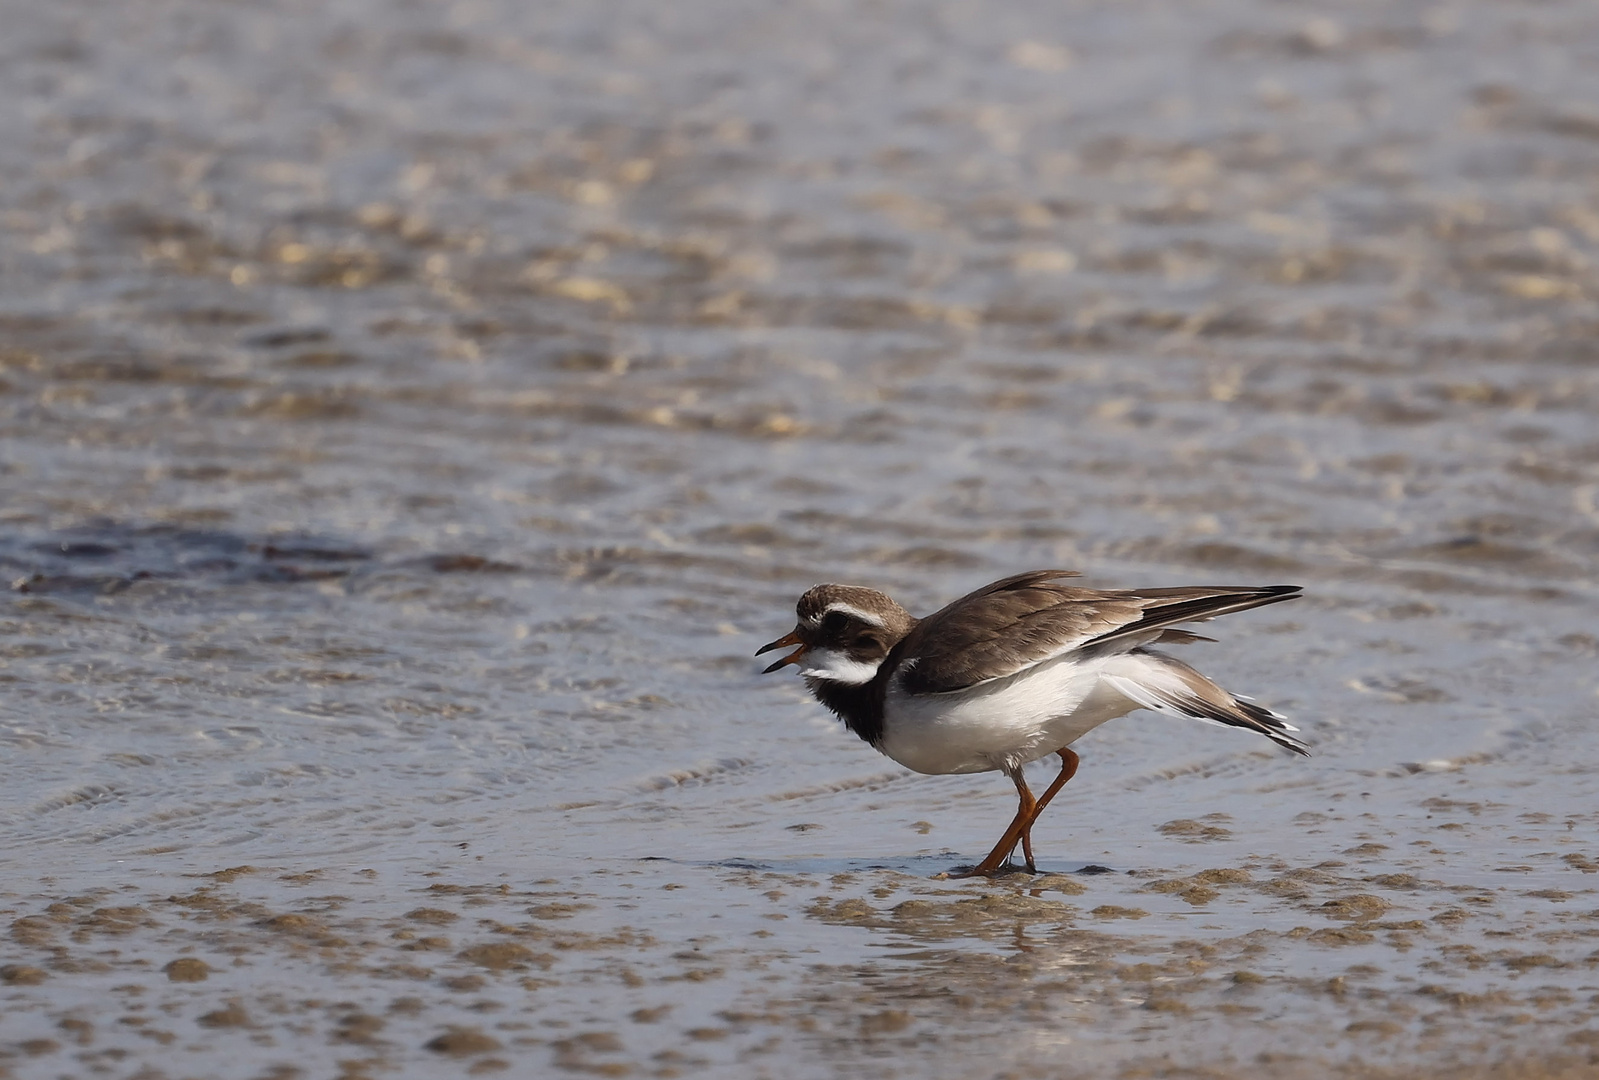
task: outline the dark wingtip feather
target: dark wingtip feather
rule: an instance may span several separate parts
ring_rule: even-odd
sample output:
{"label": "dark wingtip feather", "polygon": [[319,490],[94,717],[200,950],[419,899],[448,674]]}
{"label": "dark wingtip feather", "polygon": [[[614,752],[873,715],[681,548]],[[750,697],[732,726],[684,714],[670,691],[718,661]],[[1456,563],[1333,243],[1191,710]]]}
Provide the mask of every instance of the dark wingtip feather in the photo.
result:
{"label": "dark wingtip feather", "polygon": [[1256,725],[1255,729],[1279,745],[1302,756],[1310,756],[1309,747],[1293,733],[1285,718],[1265,708],[1235,697],[1237,708]]}
{"label": "dark wingtip feather", "polygon": [[1201,642],[1215,642],[1216,639],[1179,629],[1169,628],[1164,630],[1154,643],[1159,644],[1189,644]]}
{"label": "dark wingtip feather", "polygon": [[1186,622],[1204,622],[1225,615],[1296,599],[1302,595],[1302,587],[1295,585],[1275,585],[1262,587],[1190,587],[1166,590],[1130,591],[1125,594],[1148,603],[1141,617],[1082,643],[1084,647],[1107,644]]}

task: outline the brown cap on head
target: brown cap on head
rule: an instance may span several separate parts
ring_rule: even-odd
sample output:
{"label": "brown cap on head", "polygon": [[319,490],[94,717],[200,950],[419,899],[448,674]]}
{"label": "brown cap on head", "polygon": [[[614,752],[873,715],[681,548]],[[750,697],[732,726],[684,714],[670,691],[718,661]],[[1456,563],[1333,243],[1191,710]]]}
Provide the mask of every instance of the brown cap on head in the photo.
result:
{"label": "brown cap on head", "polygon": [[836,611],[865,622],[879,624],[897,640],[915,626],[916,620],[885,593],[864,587],[827,583],[814,586],[801,597],[796,606],[796,612],[803,627],[818,627],[829,612]]}
{"label": "brown cap on head", "polygon": [[846,652],[872,662],[878,661],[917,624],[917,620],[885,594],[868,588],[834,584],[820,584],[808,590],[796,604],[799,623],[791,633],[761,648],[756,655],[779,648],[798,645],[796,650],[765,669],[768,674],[790,664],[798,664],[812,647]]}

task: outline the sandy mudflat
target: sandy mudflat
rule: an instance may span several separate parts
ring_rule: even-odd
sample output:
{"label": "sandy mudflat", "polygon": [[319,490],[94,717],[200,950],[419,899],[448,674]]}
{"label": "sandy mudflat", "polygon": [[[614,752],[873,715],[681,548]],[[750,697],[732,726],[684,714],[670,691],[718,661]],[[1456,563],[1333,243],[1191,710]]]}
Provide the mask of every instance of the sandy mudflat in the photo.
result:
{"label": "sandy mudflat", "polygon": [[[0,1],[0,992],[0,1074],[24,1079],[525,1076],[1567,1078],[1599,1071],[1599,198],[1599,9],[1584,1],[1316,6],[1271,2],[609,4]],[[980,882],[937,877],[988,850],[1015,805],[1002,777],[912,777],[843,731],[789,674],[760,678],[753,650],[790,629],[794,598],[819,579],[878,585],[920,613],[1009,572],[1073,566],[1094,586],[1300,582],[1305,600],[1220,621],[1184,657],[1298,722],[1315,755],[1297,760],[1245,734],[1136,714],[1082,740],[1083,768],[1034,833],[1043,875]]]}
{"label": "sandy mudflat", "polygon": [[[90,1075],[152,1060],[180,1075],[436,1075],[446,1060],[471,1073],[560,1069],[611,1075],[688,1075],[714,1066],[776,1076],[864,1072],[887,1059],[906,1075],[959,1076],[977,1055],[1001,1076],[1580,1076],[1599,1044],[1595,988],[1599,910],[1593,863],[1568,837],[1594,824],[1595,814],[1533,825],[1497,807],[1432,801],[1432,831],[1444,843],[1398,852],[1373,840],[1314,864],[1248,854],[1247,845],[1218,835],[1231,819],[1170,822],[1136,847],[1160,864],[1128,869],[1078,865],[990,881],[940,880],[936,855],[883,864],[819,857],[714,864],[652,858],[589,862],[580,873],[528,880],[516,864],[514,828],[471,844],[456,861],[359,870],[245,865],[171,880],[159,891],[148,859],[128,859],[119,887],[5,896],[11,921],[3,990],[16,1074],[73,1063]],[[1458,844],[1524,863],[1457,870]],[[1349,819],[1328,814],[1313,835],[1339,832]],[[1394,839],[1410,831],[1374,824],[1362,832]]]}

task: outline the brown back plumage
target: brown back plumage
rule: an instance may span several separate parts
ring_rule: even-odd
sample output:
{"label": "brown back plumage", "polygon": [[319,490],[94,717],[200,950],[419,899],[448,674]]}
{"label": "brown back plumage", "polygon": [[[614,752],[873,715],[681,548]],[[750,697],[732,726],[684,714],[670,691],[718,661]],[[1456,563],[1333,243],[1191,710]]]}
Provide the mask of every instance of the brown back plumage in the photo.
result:
{"label": "brown back plumage", "polygon": [[1187,587],[1141,590],[1097,591],[1055,584],[1055,579],[1077,575],[1065,570],[1038,570],[1003,579],[954,602],[915,625],[894,652],[919,658],[901,677],[901,687],[910,694],[949,693],[1008,676],[1067,652],[1109,648],[1120,653],[1162,639],[1177,644],[1198,636],[1166,629],[1177,623],[1203,621],[1224,614],[1293,599],[1301,592],[1297,586],[1237,587]]}

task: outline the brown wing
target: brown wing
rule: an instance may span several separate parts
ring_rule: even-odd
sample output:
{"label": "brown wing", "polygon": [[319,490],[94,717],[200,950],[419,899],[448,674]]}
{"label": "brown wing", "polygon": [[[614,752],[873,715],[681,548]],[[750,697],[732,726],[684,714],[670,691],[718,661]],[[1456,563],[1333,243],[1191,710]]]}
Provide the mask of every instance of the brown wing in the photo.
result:
{"label": "brown wing", "polygon": [[1122,643],[1124,650],[1155,640],[1166,627],[1292,599],[1300,593],[1298,586],[1238,587],[1191,587],[1144,590],[1097,591],[1054,584],[1054,579],[1070,575],[1067,571],[1045,570],[1018,575],[994,583],[952,603],[919,623],[894,651],[918,658],[901,677],[901,687],[910,694],[949,693],[1010,675],[1067,652]]}

